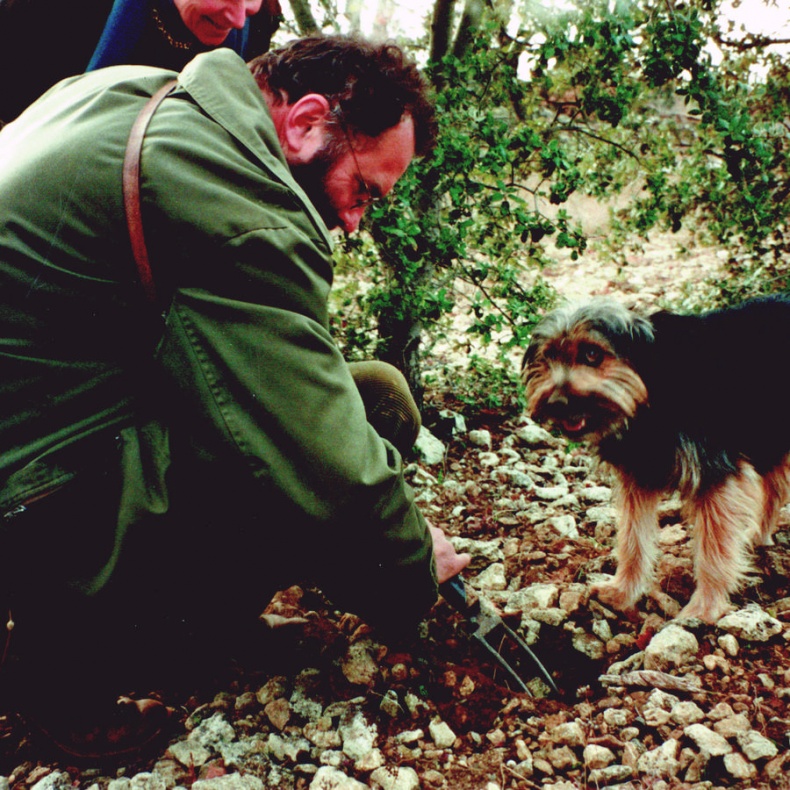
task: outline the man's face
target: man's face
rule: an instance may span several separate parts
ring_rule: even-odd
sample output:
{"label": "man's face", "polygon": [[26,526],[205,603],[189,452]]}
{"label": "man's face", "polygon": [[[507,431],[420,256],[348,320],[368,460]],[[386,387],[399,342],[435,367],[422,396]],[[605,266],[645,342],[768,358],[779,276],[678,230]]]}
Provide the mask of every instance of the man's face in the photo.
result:
{"label": "man's face", "polygon": [[413,120],[407,116],[398,124],[374,139],[362,135],[346,138],[342,129],[335,128],[331,130],[324,146],[307,164],[291,165],[292,173],[330,229],[341,228],[348,234],[356,230],[369,203],[388,194],[408,167],[415,154]]}
{"label": "man's face", "polygon": [[174,0],[177,9],[184,23],[197,39],[206,45],[215,46],[222,44],[233,29],[240,29],[244,27],[247,17],[256,14],[261,8],[262,0]]}

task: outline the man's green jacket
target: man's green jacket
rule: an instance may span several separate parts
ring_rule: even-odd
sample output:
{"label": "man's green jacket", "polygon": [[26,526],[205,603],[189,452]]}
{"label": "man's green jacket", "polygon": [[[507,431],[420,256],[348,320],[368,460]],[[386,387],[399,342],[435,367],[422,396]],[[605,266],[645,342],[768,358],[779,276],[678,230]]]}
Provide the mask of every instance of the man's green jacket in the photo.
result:
{"label": "man's green jacket", "polygon": [[[242,60],[228,49],[197,56],[178,76],[178,86],[154,114],[142,149],[141,188],[144,230],[166,321],[143,297],[129,243],[122,201],[122,162],[131,124],[150,95],[176,74],[147,67],[113,67],[61,82],[0,133],[0,508],[5,536],[33,529],[37,505],[70,490],[87,491],[82,511],[67,513],[57,528],[64,582],[91,595],[134,578],[133,565],[146,557],[163,574],[194,575],[196,562],[256,595],[302,580],[315,582],[337,603],[376,623],[416,620],[436,599],[436,585],[430,536],[404,477],[400,455],[369,426],[355,383],[328,330],[327,299],[332,280],[331,239],[321,219],[288,170],[263,95]],[[91,518],[90,491],[104,496],[117,487],[115,524]],[[37,549],[45,554],[51,537],[42,536]]]}

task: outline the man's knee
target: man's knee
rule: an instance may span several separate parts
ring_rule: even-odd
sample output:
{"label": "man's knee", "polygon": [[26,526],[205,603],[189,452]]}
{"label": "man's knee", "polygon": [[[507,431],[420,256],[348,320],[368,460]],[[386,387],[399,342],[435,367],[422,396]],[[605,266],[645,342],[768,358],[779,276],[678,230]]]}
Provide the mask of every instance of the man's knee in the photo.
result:
{"label": "man's knee", "polygon": [[421,422],[419,409],[412,395],[405,377],[395,366],[382,361],[372,360],[349,363],[349,368],[364,403],[368,421],[382,437],[388,439],[403,455],[411,449],[419,433]]}

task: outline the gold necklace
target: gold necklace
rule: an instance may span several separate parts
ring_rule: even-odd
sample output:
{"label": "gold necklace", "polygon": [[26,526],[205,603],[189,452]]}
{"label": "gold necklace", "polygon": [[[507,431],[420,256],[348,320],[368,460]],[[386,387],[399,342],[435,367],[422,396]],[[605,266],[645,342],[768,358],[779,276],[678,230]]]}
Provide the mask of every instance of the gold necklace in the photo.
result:
{"label": "gold necklace", "polygon": [[174,38],[170,32],[168,31],[156,5],[152,5],[151,11],[153,20],[158,30],[171,47],[182,50],[191,50],[195,49],[195,44],[191,42],[181,40]]}

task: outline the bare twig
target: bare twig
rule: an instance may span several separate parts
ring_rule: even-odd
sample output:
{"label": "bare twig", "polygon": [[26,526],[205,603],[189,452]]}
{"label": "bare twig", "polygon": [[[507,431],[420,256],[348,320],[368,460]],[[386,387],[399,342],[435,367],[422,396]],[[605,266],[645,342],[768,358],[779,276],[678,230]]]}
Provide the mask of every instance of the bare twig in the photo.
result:
{"label": "bare twig", "polygon": [[637,670],[620,675],[614,674],[604,674],[599,677],[599,681],[605,685],[630,686],[644,686],[669,691],[680,691],[692,693],[703,691],[700,678],[680,678],[657,670]]}

